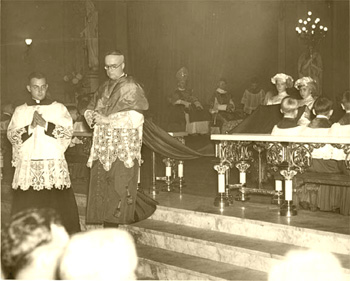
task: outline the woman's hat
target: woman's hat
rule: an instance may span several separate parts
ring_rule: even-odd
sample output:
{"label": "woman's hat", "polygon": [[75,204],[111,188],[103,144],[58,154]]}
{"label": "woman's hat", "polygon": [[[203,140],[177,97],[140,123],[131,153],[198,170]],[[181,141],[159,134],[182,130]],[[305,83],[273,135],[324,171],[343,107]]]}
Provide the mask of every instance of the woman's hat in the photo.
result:
{"label": "woman's hat", "polygon": [[315,83],[315,81],[310,77],[303,77],[299,79],[295,82],[295,83],[294,87],[299,90],[300,88],[304,86],[308,86],[311,83]]}
{"label": "woman's hat", "polygon": [[277,82],[277,80],[281,80],[286,83],[287,88],[289,88],[293,87],[293,78],[290,76],[283,73],[279,73],[277,74],[273,77],[271,78],[271,82],[274,84],[278,83]]}

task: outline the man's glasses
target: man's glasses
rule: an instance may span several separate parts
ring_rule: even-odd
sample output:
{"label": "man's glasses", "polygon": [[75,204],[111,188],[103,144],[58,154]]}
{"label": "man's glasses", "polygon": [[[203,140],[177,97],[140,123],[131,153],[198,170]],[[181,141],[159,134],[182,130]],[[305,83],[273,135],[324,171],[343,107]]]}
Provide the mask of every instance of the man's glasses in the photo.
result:
{"label": "man's glasses", "polygon": [[106,70],[115,70],[121,65],[119,64],[120,65],[115,64],[111,65],[105,65],[104,68]]}
{"label": "man's glasses", "polygon": [[40,91],[42,91],[46,90],[48,85],[46,84],[40,86],[36,85],[31,86],[32,89],[36,91],[42,90]]}

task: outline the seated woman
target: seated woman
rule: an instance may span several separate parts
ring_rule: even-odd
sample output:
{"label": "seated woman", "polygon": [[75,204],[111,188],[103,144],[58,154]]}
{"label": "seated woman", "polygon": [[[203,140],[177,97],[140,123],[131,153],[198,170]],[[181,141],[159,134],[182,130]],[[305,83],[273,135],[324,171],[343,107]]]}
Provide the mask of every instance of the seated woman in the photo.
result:
{"label": "seated woman", "polygon": [[280,104],[283,98],[289,96],[286,90],[289,88],[293,87],[293,78],[290,76],[283,73],[278,73],[273,77],[271,78],[271,82],[276,85],[277,93],[278,94],[273,96],[271,95],[266,95],[266,105],[271,105]]}
{"label": "seated woman", "polygon": [[178,80],[178,86],[174,93],[167,99],[171,105],[169,112],[168,127],[168,131],[176,132],[181,131],[185,131],[189,134],[207,134],[209,131],[209,123],[210,117],[208,113],[204,111],[202,104],[199,102],[198,98],[193,95],[193,90],[188,87],[187,81],[188,73],[187,69],[183,67],[178,72],[176,76]]}
{"label": "seated woman", "polygon": [[315,101],[315,97],[317,93],[317,89],[315,81],[310,77],[302,77],[295,82],[295,88],[299,90],[300,95],[302,98],[302,100],[299,100],[299,107],[306,106],[304,112],[298,122],[298,125],[305,126],[309,124],[311,120],[312,113],[312,109]]}

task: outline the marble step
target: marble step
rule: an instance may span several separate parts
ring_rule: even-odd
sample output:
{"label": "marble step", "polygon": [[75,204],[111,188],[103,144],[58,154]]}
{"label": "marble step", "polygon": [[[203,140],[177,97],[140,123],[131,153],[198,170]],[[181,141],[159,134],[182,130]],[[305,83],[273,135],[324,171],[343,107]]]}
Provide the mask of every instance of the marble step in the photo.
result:
{"label": "marble step", "polygon": [[143,279],[170,280],[248,280],[267,280],[267,273],[233,265],[214,261],[190,255],[162,249],[145,245],[137,244],[137,251],[139,258],[138,276],[142,276]]}
{"label": "marble step", "polygon": [[282,224],[272,223],[264,221],[210,213],[162,206],[157,206],[157,211],[149,218],[153,220],[163,221],[180,225],[195,227],[205,230],[214,230],[219,232],[226,233],[248,237],[262,239],[268,241],[284,243],[307,248],[316,248],[335,253],[350,255],[350,235],[313,229]]}
{"label": "marble step", "polygon": [[[209,230],[204,230],[199,228],[180,225],[161,221],[151,220],[146,220],[127,226],[121,226],[131,232],[135,238],[137,244],[141,244],[190,255],[215,261],[234,265],[260,271],[269,272],[274,265],[285,258],[284,257],[290,250],[305,250],[305,248],[283,243],[267,241],[260,239],[225,233]],[[345,273],[350,273],[350,261],[348,255],[335,254],[342,264]]]}

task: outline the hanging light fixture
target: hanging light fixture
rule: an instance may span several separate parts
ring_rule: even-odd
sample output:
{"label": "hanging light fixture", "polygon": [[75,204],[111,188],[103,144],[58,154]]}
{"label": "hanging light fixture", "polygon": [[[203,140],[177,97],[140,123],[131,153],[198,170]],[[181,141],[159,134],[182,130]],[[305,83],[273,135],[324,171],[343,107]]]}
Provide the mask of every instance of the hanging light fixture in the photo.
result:
{"label": "hanging light fixture", "polygon": [[32,43],[33,40],[30,38],[26,38],[25,40],[25,44],[29,47]]}
{"label": "hanging light fixture", "polygon": [[319,17],[315,18],[312,12],[308,10],[307,14],[306,19],[299,19],[297,25],[295,29],[298,37],[308,46],[313,47],[317,46],[326,35],[328,28],[323,25],[321,25],[321,21]]}

